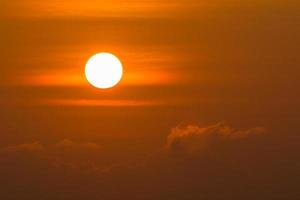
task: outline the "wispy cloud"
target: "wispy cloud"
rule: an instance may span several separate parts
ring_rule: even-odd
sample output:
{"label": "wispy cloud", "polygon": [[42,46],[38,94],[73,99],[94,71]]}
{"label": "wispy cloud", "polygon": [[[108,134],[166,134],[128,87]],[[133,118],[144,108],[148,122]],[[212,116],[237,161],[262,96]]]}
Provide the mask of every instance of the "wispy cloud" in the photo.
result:
{"label": "wispy cloud", "polygon": [[[12,0],[10,1],[4,0],[3,4],[6,8],[6,12],[1,14],[4,15],[19,17],[120,17],[120,16],[124,17],[129,16],[129,17],[140,16],[148,17],[167,16],[166,13],[173,12],[179,9],[179,6],[182,5],[180,1],[150,0],[135,1],[133,0],[126,1],[118,0],[103,1],[101,0],[88,0],[84,1],[74,0],[56,0],[48,1],[26,0]],[[14,9],[18,9],[18,12],[15,12]],[[10,13],[7,11],[11,11]]]}
{"label": "wispy cloud", "polygon": [[32,143],[27,143],[15,145],[8,146],[2,149],[5,151],[10,152],[15,152],[22,151],[31,152],[40,151],[44,149],[44,145],[39,142],[34,142]]}
{"label": "wispy cloud", "polygon": [[164,105],[164,103],[160,101],[150,100],[107,100],[87,99],[40,99],[35,102],[35,104],[55,106],[75,106],[100,107],[132,107],[147,106]]}

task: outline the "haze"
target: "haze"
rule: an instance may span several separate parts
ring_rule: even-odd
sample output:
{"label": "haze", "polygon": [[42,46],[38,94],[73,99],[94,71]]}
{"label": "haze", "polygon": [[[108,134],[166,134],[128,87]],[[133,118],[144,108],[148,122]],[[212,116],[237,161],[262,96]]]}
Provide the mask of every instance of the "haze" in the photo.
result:
{"label": "haze", "polygon": [[[105,1],[56,0],[50,1],[26,0],[0,0],[0,103],[1,107],[0,122],[0,198],[9,200],[100,199],[186,200],[215,199],[253,200],[294,199],[299,198],[299,159],[300,67],[299,53],[300,41],[300,2],[291,0],[201,0],[159,0],[123,1],[119,0]],[[123,79],[116,87],[103,91],[91,86],[85,79],[84,68],[88,59],[97,52],[112,52],[122,60],[124,71]]]}

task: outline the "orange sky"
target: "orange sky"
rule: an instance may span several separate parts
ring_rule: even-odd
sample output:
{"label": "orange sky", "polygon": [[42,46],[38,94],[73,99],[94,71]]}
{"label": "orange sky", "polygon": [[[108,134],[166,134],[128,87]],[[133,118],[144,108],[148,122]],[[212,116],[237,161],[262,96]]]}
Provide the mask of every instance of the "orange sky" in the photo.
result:
{"label": "orange sky", "polygon": [[[211,199],[296,199],[299,195],[297,188],[299,184],[299,125],[300,97],[299,88],[300,4],[292,0],[211,0],[131,0],[127,1],[115,0],[57,0],[49,1],[27,0],[1,0],[0,5],[0,161],[0,199],[52,200],[110,199],[180,200]],[[87,82],[84,75],[84,68],[88,59],[97,52],[110,52],[118,56],[123,63],[124,75],[121,81],[116,87],[106,90],[96,89]]]}

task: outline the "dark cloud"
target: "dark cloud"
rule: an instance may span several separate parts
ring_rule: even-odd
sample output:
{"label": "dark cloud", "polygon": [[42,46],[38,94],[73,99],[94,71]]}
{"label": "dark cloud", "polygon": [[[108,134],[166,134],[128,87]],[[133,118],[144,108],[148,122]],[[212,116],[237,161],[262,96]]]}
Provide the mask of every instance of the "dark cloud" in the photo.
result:
{"label": "dark cloud", "polygon": [[201,153],[209,149],[213,149],[221,146],[225,144],[234,142],[238,140],[244,139],[258,135],[266,132],[265,128],[261,127],[257,127],[244,130],[239,130],[232,128],[228,126],[223,123],[219,123],[214,125],[204,127],[200,127],[195,125],[189,125],[183,128],[179,127],[173,128],[170,134],[167,139],[167,143],[166,147],[169,152],[174,153],[184,153],[189,155]]}

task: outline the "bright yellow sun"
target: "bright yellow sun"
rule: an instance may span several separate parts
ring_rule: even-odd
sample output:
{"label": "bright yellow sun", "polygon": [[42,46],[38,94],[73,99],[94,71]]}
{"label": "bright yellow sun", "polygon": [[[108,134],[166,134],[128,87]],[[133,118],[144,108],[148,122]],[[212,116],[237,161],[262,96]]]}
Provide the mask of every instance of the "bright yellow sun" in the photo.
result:
{"label": "bright yellow sun", "polygon": [[87,79],[90,84],[97,88],[105,89],[113,87],[120,81],[122,77],[123,71],[122,65],[119,59],[115,56],[109,53],[98,53],[90,58],[87,63],[85,69],[85,74]]}

